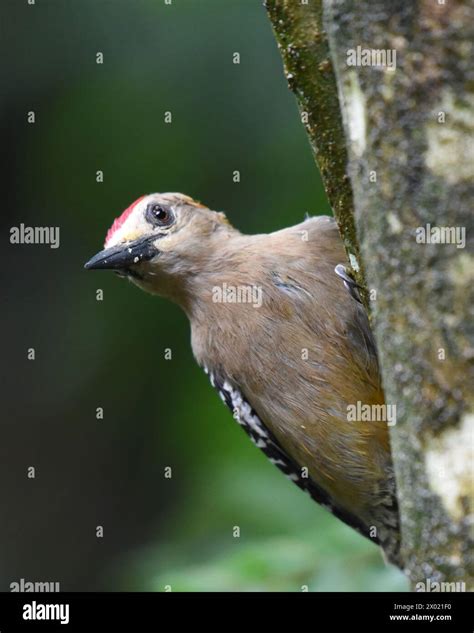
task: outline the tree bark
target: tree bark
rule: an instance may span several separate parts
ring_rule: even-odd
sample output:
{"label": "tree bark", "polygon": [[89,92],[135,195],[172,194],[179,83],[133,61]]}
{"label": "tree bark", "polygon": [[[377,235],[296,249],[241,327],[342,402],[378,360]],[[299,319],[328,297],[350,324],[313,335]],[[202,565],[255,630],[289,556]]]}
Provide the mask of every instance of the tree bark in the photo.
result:
{"label": "tree bark", "polygon": [[[321,26],[321,0],[267,0],[268,8],[297,97],[317,117],[319,108],[327,112],[324,118],[314,118],[309,133],[319,162],[332,151],[327,139],[336,143],[337,171],[327,162],[322,179],[336,192],[334,180],[343,180],[345,165],[339,128],[342,113],[354,203],[353,215],[361,252],[352,244],[353,251],[364,266],[387,403],[396,406],[397,422],[391,429],[393,456],[397,478],[402,530],[402,550],[407,572],[415,589],[437,589],[433,583],[464,583],[465,590],[473,590],[472,538],[474,385],[472,313],[474,280],[473,219],[471,207],[474,189],[474,74],[470,60],[474,41],[474,7],[467,0],[421,0],[410,2],[391,0],[325,0],[323,17],[339,95],[337,105],[334,78],[326,81],[326,91],[320,90],[319,65],[328,42]],[[342,226],[351,226],[351,197],[345,194]],[[375,65],[384,59],[363,53],[364,49],[386,52],[385,65]],[[338,196],[329,195],[336,217]],[[354,237],[349,230],[345,237],[350,243]],[[362,56],[372,64],[363,65]]]}
{"label": "tree bark", "polygon": [[329,52],[328,40],[324,30],[322,4],[314,1],[307,5],[295,0],[267,0],[266,6],[283,60],[285,72],[289,87],[296,94],[301,114],[301,119],[306,128],[314,156],[320,169],[326,192],[339,228],[355,279],[362,289],[362,297],[367,306],[364,276],[359,255],[359,248],[354,221],[352,189],[346,169],[348,160],[343,124],[338,97],[336,80]]}

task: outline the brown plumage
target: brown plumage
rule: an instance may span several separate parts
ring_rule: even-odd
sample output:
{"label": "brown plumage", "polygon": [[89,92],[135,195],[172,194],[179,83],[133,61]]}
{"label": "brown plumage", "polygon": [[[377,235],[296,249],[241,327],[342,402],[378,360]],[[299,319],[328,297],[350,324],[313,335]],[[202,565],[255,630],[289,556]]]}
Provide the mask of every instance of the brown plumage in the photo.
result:
{"label": "brown plumage", "polygon": [[224,215],[210,210],[182,194],[154,194],[141,198],[118,219],[107,237],[106,248],[87,264],[87,268],[112,268],[149,292],[165,296],[180,305],[190,319],[193,353],[251,438],[289,477],[344,521],[383,546],[391,562],[398,563],[399,539],[397,506],[387,423],[379,421],[349,421],[347,407],[359,403],[376,406],[384,403],[374,341],[354,284],[334,272],[346,259],[334,219],[322,216],[310,218],[298,225],[269,234],[245,236],[230,225]]}

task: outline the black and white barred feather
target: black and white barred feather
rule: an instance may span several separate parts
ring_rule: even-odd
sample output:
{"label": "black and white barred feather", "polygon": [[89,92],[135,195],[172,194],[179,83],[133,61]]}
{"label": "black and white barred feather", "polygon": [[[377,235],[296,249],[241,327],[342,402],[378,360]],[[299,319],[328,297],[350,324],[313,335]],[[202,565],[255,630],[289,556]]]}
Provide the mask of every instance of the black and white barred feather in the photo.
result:
{"label": "black and white barred feather", "polygon": [[360,533],[380,545],[378,536],[370,534],[369,528],[355,516],[335,505],[329,494],[320,486],[307,476],[306,469],[299,466],[285,451],[237,387],[232,385],[228,380],[219,378],[207,368],[203,367],[204,371],[209,377],[211,384],[218,392],[222,400],[232,412],[234,418],[248,435],[252,441],[269,459],[278,468],[299,487],[310,495],[313,500]]}

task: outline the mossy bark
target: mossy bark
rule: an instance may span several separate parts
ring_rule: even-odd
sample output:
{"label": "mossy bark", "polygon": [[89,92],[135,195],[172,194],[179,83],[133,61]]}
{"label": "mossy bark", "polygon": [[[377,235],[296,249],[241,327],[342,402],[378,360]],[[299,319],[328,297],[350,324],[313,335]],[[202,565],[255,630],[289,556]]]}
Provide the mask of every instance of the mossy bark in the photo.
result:
{"label": "mossy bark", "polygon": [[[306,5],[294,0],[267,0],[265,4],[282,56],[285,73],[290,89],[295,93],[300,109],[302,121],[306,128],[312,149],[323,179],[325,189],[335,217],[357,282],[365,289],[364,277],[361,265],[354,221],[352,189],[346,169],[348,160],[343,124],[337,92],[337,85],[329,50],[328,40],[324,30],[322,4],[314,1]],[[362,297],[367,300],[365,292]]]}
{"label": "mossy bark", "polygon": [[[387,402],[397,406],[397,422],[391,431],[399,494],[405,567],[416,589],[428,582],[465,582],[465,589],[473,589],[472,539],[474,380],[474,351],[471,308],[474,304],[474,224],[472,208],[474,189],[474,74],[471,61],[474,37],[474,7],[465,0],[455,2],[376,0],[326,0],[323,13],[321,1],[267,0],[268,8],[294,89],[304,108],[313,111],[309,132],[336,216],[338,199],[344,206],[343,224],[350,227],[351,195],[339,193],[335,178],[344,192],[347,187],[343,149],[339,151],[342,133],[348,152],[348,170],[353,193],[355,226],[369,291],[374,332],[378,345]],[[359,46],[361,63],[364,49],[391,52],[392,71],[387,65],[350,65]],[[323,16],[332,60],[323,83],[319,66],[327,57],[327,40],[320,23]],[[335,172],[328,157],[336,147]],[[444,244],[435,242],[444,226]],[[349,229],[345,240],[354,239]],[[340,132],[341,111],[344,133]]]}

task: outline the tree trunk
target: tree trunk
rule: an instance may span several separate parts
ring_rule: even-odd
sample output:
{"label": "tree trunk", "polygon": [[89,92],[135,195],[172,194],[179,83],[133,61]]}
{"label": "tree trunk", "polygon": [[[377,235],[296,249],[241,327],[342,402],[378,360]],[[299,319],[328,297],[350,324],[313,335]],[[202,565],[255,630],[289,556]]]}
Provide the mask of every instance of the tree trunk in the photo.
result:
{"label": "tree trunk", "polygon": [[[393,456],[397,478],[402,528],[402,548],[406,568],[415,589],[436,589],[435,582],[465,582],[465,590],[473,589],[472,538],[474,384],[472,315],[474,279],[473,216],[469,203],[474,193],[474,78],[471,59],[474,37],[474,7],[467,1],[420,0],[412,2],[389,0],[325,0],[323,32],[321,0],[267,0],[268,12],[275,29],[293,89],[312,122],[308,130],[326,184],[331,192],[350,184],[344,180],[344,150],[339,129],[342,111],[354,205],[354,215],[360,252],[349,229],[343,237],[363,265],[368,286],[373,327],[378,346],[387,404],[396,405],[396,423],[391,429]],[[351,195],[345,192],[341,225],[351,227]],[[320,159],[336,151],[337,170]],[[336,216],[341,212],[338,195],[328,193]],[[321,63],[326,70],[325,89],[321,90]],[[327,60],[327,35],[333,67]],[[335,71],[339,100],[337,96],[332,67]]]}

